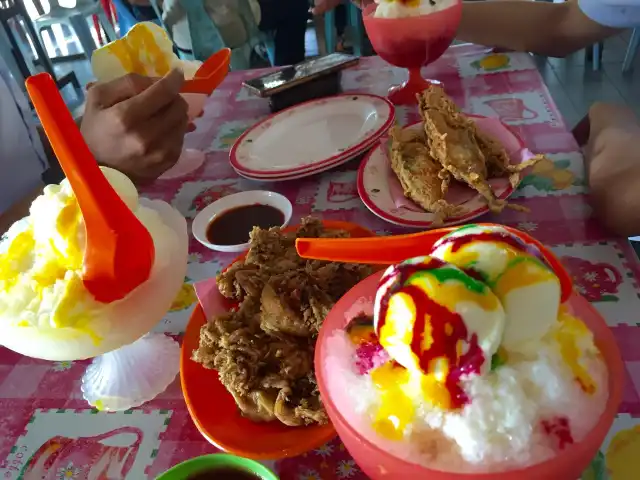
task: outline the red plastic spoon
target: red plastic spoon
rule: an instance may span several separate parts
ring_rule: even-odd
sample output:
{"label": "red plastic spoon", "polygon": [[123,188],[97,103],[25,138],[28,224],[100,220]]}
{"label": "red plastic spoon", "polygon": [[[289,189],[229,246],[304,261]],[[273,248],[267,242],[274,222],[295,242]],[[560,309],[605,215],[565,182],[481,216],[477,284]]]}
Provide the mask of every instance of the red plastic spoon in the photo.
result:
{"label": "red plastic spoon", "polygon": [[83,277],[85,287],[98,301],[106,303],[121,299],[149,278],[155,255],[153,240],[148,231],[124,203],[106,179],[83,139],[50,74],[42,73],[26,79],[26,87],[47,136],[65,174],[76,196],[86,226],[86,244]]}
{"label": "red plastic spoon", "polygon": [[[399,263],[410,258],[430,254],[435,243],[443,236],[457,229],[457,226],[420,232],[413,234],[364,238],[344,238],[340,239],[316,238],[297,238],[296,243],[296,248],[299,255],[304,258],[349,263],[360,263],[384,265]],[[478,226],[499,226],[537,248],[541,253],[548,265],[555,273],[559,279],[562,293],[562,302],[566,301],[571,295],[573,288],[571,277],[555,255],[539,241],[524,232],[503,225],[487,224],[478,224]]]}
{"label": "red plastic spoon", "polygon": [[197,71],[193,79],[185,81],[180,93],[194,93],[210,95],[224,79],[227,75],[229,70],[231,51],[229,48],[224,48],[215,53],[202,64]]}

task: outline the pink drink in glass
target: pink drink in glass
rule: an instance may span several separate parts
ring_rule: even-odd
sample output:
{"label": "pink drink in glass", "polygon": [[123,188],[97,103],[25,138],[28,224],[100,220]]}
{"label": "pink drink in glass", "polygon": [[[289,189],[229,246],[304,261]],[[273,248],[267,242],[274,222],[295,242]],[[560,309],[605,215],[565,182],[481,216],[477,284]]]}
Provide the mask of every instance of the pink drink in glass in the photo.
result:
{"label": "pink drink in glass", "polygon": [[387,94],[389,98],[395,105],[410,105],[416,103],[416,95],[428,87],[433,80],[425,80],[420,73],[421,68],[437,60],[446,50],[453,40],[460,21],[462,10],[462,4],[460,0],[456,0],[451,7],[426,15],[400,18],[378,18],[373,15],[377,7],[374,3],[363,10],[363,21],[373,48],[380,57],[392,65],[409,69],[409,79],[401,85],[392,86]]}

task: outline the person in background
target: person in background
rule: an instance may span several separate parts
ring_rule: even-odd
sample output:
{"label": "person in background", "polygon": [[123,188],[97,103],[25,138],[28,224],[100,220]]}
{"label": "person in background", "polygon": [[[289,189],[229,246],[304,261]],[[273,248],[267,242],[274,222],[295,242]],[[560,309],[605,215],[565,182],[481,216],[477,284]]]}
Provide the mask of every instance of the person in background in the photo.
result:
{"label": "person in background", "polygon": [[122,2],[124,7],[129,9],[134,18],[139,22],[146,21],[150,21],[158,23],[159,19],[156,14],[149,0],[125,0]]}
{"label": "person in background", "polygon": [[[247,0],[259,30],[274,34],[275,65],[282,66],[302,62],[305,57],[305,39],[308,5],[305,0]],[[203,0],[205,9],[218,30],[227,47],[234,49],[245,45],[250,39],[239,12],[238,0]],[[188,53],[191,49],[191,38],[186,13],[180,4],[180,0],[164,0],[163,9],[163,21],[167,29],[171,31],[174,42],[179,49]]]}
{"label": "person in background", "polygon": [[[237,0],[204,0],[204,6],[212,21],[218,30],[224,42],[228,48],[233,49],[243,46],[250,40],[238,8]],[[171,31],[173,40],[178,49],[189,54],[192,49],[191,37],[186,13],[179,0],[164,0],[162,18],[163,22],[167,29]],[[260,6],[256,0],[247,0],[256,25],[260,24],[261,15]]]}
{"label": "person in background", "polygon": [[[187,104],[178,93],[185,79],[180,71],[174,71],[161,79],[153,79],[131,74],[111,82],[95,84],[88,89],[85,112],[81,122],[81,131],[88,146],[99,163],[120,170],[138,184],[152,181],[175,164],[180,155],[184,136],[188,129]],[[43,184],[49,170],[49,163],[32,113],[26,98],[11,75],[4,61],[0,57],[0,233],[5,232],[12,223],[27,214],[31,202],[42,190]]]}

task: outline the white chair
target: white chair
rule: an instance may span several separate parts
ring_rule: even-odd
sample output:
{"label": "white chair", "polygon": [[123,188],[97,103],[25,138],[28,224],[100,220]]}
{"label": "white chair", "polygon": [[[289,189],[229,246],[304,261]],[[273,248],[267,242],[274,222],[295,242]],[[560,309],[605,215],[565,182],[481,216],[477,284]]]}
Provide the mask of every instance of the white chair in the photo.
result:
{"label": "white chair", "polygon": [[95,0],[78,0],[75,6],[71,8],[67,8],[60,6],[58,0],[50,0],[50,11],[34,20],[34,24],[39,32],[46,28],[56,24],[67,24],[73,29],[79,41],[86,56],[90,59],[93,52],[96,48],[87,20],[88,17],[97,16],[109,42],[116,39],[116,35],[112,25],[109,21],[105,12],[100,3]]}

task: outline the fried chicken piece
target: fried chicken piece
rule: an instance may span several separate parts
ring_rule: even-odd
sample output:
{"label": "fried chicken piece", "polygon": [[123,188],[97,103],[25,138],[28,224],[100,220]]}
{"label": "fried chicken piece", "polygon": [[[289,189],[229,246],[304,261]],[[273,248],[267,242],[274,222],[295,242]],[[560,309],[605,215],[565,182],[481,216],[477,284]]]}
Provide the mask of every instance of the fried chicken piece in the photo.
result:
{"label": "fried chicken piece", "polygon": [[317,285],[322,291],[327,293],[333,302],[337,302],[343,295],[355,285],[366,278],[373,272],[369,265],[355,264],[346,264],[334,262],[330,263],[326,263],[322,262],[323,264],[308,265],[306,270],[314,279]]}
{"label": "fried chicken piece", "polygon": [[295,251],[295,236],[348,236],[347,232],[325,230],[319,220],[304,219],[298,232],[282,232],[278,227],[267,230],[254,229],[251,234],[251,246],[245,261],[236,263],[217,277],[218,287],[225,297],[241,300],[238,310],[211,319],[201,330],[199,347],[193,352],[192,359],[207,368],[217,370],[221,382],[233,396],[242,414],[255,421],[278,421],[291,426],[328,423],[328,419],[321,402],[313,369],[315,339],[324,319],[338,298],[371,272],[369,267],[307,260],[300,258]]}
{"label": "fried chicken piece", "polygon": [[289,388],[285,388],[281,389],[275,403],[274,413],[279,420],[283,423],[290,426],[298,426],[307,425],[315,423],[324,424],[328,423],[328,418],[325,410],[320,401],[315,379],[304,378],[298,382],[295,389]]}
{"label": "fried chicken piece", "polygon": [[258,265],[248,265],[243,262],[236,262],[216,277],[216,283],[221,294],[227,298],[232,299],[241,300],[247,294],[251,295],[254,291],[261,291],[264,282],[261,278],[261,273]]}
{"label": "fried chicken piece", "polygon": [[250,248],[244,261],[245,265],[268,265],[276,260],[285,258],[294,261],[299,260],[295,248],[295,233],[289,233],[281,232],[280,227],[273,227],[267,230],[256,227],[255,226],[250,234]]}
{"label": "fried chicken piece", "polygon": [[263,390],[253,391],[245,395],[241,395],[232,391],[230,392],[243,415],[255,422],[267,422],[277,420],[274,410],[278,394],[278,390],[273,389],[269,390]]}
{"label": "fried chicken piece", "polygon": [[427,135],[430,153],[455,179],[468,185],[480,193],[486,200],[490,209],[494,212],[501,212],[506,205],[505,201],[497,199],[488,182],[488,174],[485,156],[479,146],[475,136],[476,131],[475,124],[459,112],[456,106],[440,86],[432,85],[418,96],[419,108],[424,124],[425,131]]}
{"label": "fried chicken piece", "polygon": [[262,307],[261,328],[268,332],[283,332],[291,335],[304,337],[317,335],[324,319],[335,302],[315,283],[313,278],[303,271],[296,271],[272,277],[262,292],[261,301]]}
{"label": "fried chicken piece", "polygon": [[403,189],[405,196],[419,205],[427,211],[435,214],[434,225],[441,224],[447,217],[459,214],[463,212],[462,208],[448,203],[444,198],[447,192],[450,179],[448,171],[432,158],[422,135],[409,136],[397,127],[393,127],[390,131],[391,143],[391,167],[398,178]]}

